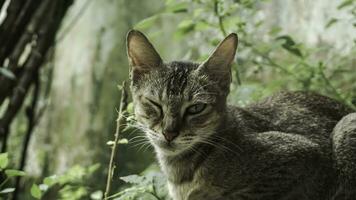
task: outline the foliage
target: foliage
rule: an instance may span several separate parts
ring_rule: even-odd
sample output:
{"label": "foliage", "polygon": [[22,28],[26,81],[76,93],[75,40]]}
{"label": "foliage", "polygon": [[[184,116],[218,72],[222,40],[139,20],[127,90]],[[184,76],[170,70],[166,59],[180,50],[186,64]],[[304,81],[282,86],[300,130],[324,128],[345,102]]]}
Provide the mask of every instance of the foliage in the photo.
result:
{"label": "foliage", "polygon": [[[65,173],[61,175],[54,175],[44,178],[42,183],[38,184],[34,183],[31,187],[29,192],[34,199],[45,199],[47,193],[56,193],[54,194],[58,199],[67,200],[71,200],[88,199],[89,195],[91,200],[100,200],[102,197],[102,191],[91,191],[86,185],[86,180],[100,167],[99,163],[86,168],[79,166],[75,166],[70,169]],[[0,184],[0,199],[14,192],[15,188],[9,187],[5,187],[8,182],[13,178],[20,176],[28,176],[25,172],[13,169],[9,169],[8,166],[9,161],[7,152],[0,154],[0,165],[1,173],[4,173],[6,177]]]}
{"label": "foliage", "polygon": [[[281,27],[265,25],[266,21],[257,16],[260,12],[258,8],[267,5],[269,1],[246,0],[240,1],[229,0],[225,1],[221,0],[208,1],[204,0],[188,0],[182,1],[166,0],[166,5],[163,11],[153,16],[149,17],[149,21],[144,20],[137,24],[137,28],[147,31],[152,28],[154,21],[158,22],[171,19],[166,15],[174,15],[181,20],[176,27],[175,38],[179,40],[194,37],[196,41],[190,43],[190,50],[184,58],[202,60],[207,57],[210,48],[218,43],[221,38],[231,32],[236,32],[239,36],[239,45],[236,63],[233,67],[234,79],[230,98],[231,102],[243,105],[269,95],[278,90],[306,90],[315,91],[335,98],[355,108],[352,101],[356,99],[356,90],[354,66],[354,61],[352,56],[340,54],[326,43],[321,43],[316,46],[308,46],[301,41],[296,40],[293,34],[284,32]],[[346,0],[339,5],[338,9],[354,8],[350,12],[355,16],[355,2]],[[329,30],[339,19],[333,18],[324,26]],[[349,54],[355,54],[356,49],[355,44]],[[208,46],[200,44],[210,44]]]}
{"label": "foliage", "polygon": [[15,188],[9,187],[5,187],[9,180],[12,178],[20,176],[25,176],[26,174],[25,172],[13,169],[9,169],[8,167],[9,161],[8,154],[6,153],[1,153],[0,156],[0,166],[1,174],[2,174],[6,177],[1,181],[0,186],[0,197],[5,196],[6,196],[11,193],[14,192]]}
{"label": "foliage", "polygon": [[154,171],[150,170],[146,170],[148,171],[142,175],[131,175],[119,178],[130,186],[108,198],[110,199],[112,198],[116,200],[128,200],[132,199],[132,200],[136,199],[149,200],[164,200],[169,199],[166,183],[166,180],[163,174],[159,172],[155,169]]}
{"label": "foliage", "polygon": [[95,171],[99,169],[100,165],[95,163],[94,165],[87,167],[78,166],[74,166],[68,170],[68,171],[61,175],[54,175],[44,178],[42,182],[38,185],[33,183],[31,190],[31,194],[34,198],[39,199],[45,199],[46,194],[51,192],[55,193],[58,199],[68,200],[72,200],[87,199],[90,195],[90,199],[96,200],[102,198],[102,192],[98,191],[91,191],[89,187],[86,184],[86,182]]}

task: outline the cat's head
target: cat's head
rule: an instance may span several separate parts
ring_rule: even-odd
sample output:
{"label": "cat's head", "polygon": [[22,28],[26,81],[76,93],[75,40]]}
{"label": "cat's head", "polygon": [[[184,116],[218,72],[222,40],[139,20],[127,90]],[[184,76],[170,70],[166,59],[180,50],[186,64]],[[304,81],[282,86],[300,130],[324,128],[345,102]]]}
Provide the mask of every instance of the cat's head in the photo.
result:
{"label": "cat's head", "polygon": [[230,66],[234,59],[237,45],[237,34],[231,34],[223,40],[208,59],[204,63],[181,62],[177,61],[167,63],[163,62],[160,56],[145,36],[139,31],[133,30],[128,33],[127,40],[127,50],[130,63],[131,90],[135,109],[136,118],[139,124],[153,145],[164,154],[170,155],[174,155],[190,149],[198,142],[205,142],[212,133],[214,133],[224,119],[226,106],[226,98],[229,92],[229,87],[231,80],[231,71]]}

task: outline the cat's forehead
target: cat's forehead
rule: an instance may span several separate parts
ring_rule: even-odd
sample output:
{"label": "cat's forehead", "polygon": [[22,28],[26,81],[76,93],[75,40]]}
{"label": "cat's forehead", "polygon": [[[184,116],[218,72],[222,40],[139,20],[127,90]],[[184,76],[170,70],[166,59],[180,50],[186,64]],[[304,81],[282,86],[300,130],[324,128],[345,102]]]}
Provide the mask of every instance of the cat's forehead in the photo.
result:
{"label": "cat's forehead", "polygon": [[147,75],[142,81],[138,90],[136,90],[136,94],[143,97],[150,98],[164,104],[172,106],[178,106],[186,102],[214,103],[217,99],[216,84],[214,84],[204,75],[198,73],[196,69],[199,67],[200,64],[188,62],[173,62],[169,63],[166,63],[165,66]]}
{"label": "cat's forehead", "polygon": [[181,99],[191,99],[197,89],[199,85],[198,76],[195,72],[199,65],[200,64],[188,62],[182,62],[174,61],[176,62],[166,63],[164,68],[160,68],[162,69],[150,75],[149,80],[150,86],[146,85],[145,93],[149,95],[153,95],[164,101],[168,100]]}
{"label": "cat's forehead", "polygon": [[161,78],[165,79],[163,80],[165,88],[166,91],[162,91],[168,96],[177,96],[184,95],[184,92],[188,91],[188,92],[194,81],[194,71],[198,66],[198,64],[187,62],[172,62],[167,64],[166,68],[167,68],[166,74]]}

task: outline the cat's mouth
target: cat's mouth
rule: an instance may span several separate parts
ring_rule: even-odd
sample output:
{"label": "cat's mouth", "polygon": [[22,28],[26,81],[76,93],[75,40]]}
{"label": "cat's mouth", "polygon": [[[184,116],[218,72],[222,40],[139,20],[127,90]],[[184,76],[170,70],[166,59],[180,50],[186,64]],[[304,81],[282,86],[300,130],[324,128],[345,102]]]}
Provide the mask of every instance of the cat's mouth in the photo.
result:
{"label": "cat's mouth", "polygon": [[186,147],[183,146],[174,141],[170,142],[168,142],[164,140],[154,141],[156,147],[157,146],[160,150],[160,151],[167,155],[176,155],[181,153]]}
{"label": "cat's mouth", "polygon": [[177,150],[177,143],[176,145],[174,141],[170,142],[169,142],[162,140],[160,141],[158,141],[157,144],[159,147],[167,150],[173,151]]}
{"label": "cat's mouth", "polygon": [[147,137],[150,139],[151,144],[157,148],[160,151],[165,154],[170,155],[175,155],[179,154],[189,148],[189,145],[185,144],[178,138],[175,139],[171,141],[167,141],[164,137],[157,137],[157,135],[155,135],[151,137]]}

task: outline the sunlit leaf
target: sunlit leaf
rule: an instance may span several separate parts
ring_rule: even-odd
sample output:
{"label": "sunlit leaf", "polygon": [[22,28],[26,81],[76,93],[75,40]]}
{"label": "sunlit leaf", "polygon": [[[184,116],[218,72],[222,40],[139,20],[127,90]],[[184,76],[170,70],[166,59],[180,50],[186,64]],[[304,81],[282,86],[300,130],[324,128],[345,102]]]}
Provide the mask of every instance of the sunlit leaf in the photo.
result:
{"label": "sunlit leaf", "polygon": [[88,169],[88,173],[91,174],[99,169],[101,165],[100,163],[95,163],[97,164],[91,165]]}
{"label": "sunlit leaf", "polygon": [[195,10],[194,8],[193,15],[194,18],[201,16],[204,11],[204,9],[202,8],[196,8]]}
{"label": "sunlit leaf", "polygon": [[136,29],[146,29],[150,27],[155,23],[158,18],[158,15],[154,15],[150,17],[149,17],[145,19],[144,19],[138,23],[133,27]]}
{"label": "sunlit leaf", "polygon": [[97,191],[96,191],[92,193],[91,192],[90,198],[93,200],[102,200],[103,196],[103,192],[99,190]]}
{"label": "sunlit leaf", "polygon": [[276,27],[276,26],[272,28],[269,32],[270,35],[278,35],[276,34],[280,33],[281,29],[282,30],[280,27]]}
{"label": "sunlit leaf", "polygon": [[47,191],[49,187],[48,185],[44,184],[40,184],[39,187],[41,191]]}
{"label": "sunlit leaf", "polygon": [[6,188],[2,190],[1,189],[0,194],[4,194],[11,193],[15,191],[15,188]]}
{"label": "sunlit leaf", "polygon": [[6,171],[5,169],[5,174],[9,177],[21,176],[25,176],[26,174],[25,172],[17,170],[11,169],[7,169]]}
{"label": "sunlit leaf", "polygon": [[165,11],[167,12],[178,13],[186,12],[189,10],[187,9],[189,4],[187,3],[189,2],[173,2],[168,4],[167,3]]}
{"label": "sunlit leaf", "polygon": [[132,102],[131,102],[127,105],[127,109],[126,109],[128,113],[133,114],[134,112],[134,107]]}
{"label": "sunlit leaf", "polygon": [[140,176],[136,175],[130,175],[128,176],[120,177],[120,179],[127,183],[134,184],[139,184],[145,181],[145,177]]}
{"label": "sunlit leaf", "polygon": [[37,199],[41,199],[42,195],[42,191],[40,189],[38,185],[34,184],[33,184],[30,191],[32,196]]}
{"label": "sunlit leaf", "polygon": [[190,32],[194,30],[195,26],[195,22],[194,24],[193,20],[187,19],[189,20],[185,20],[181,21],[178,25],[178,28],[176,32],[175,33],[174,37],[177,39],[180,39],[181,38]]}
{"label": "sunlit leaf", "polygon": [[338,22],[338,19],[334,18],[333,18],[329,20],[325,26],[325,28],[329,28],[337,22]]}
{"label": "sunlit leaf", "polygon": [[189,20],[184,20],[179,23],[178,26],[178,30],[182,31],[184,33],[190,32],[190,31],[194,30],[195,23],[192,20],[188,19]]}
{"label": "sunlit leaf", "polygon": [[1,74],[6,77],[12,80],[15,80],[16,78],[15,74],[11,71],[3,67],[0,67],[0,74]]}
{"label": "sunlit leaf", "polygon": [[352,0],[345,0],[340,4],[338,5],[337,9],[342,9],[346,7],[350,6],[356,1]]}
{"label": "sunlit leaf", "polygon": [[58,180],[58,176],[57,175],[54,175],[47,177],[43,180],[44,184],[48,185],[49,187],[55,184],[55,182],[56,184]]}
{"label": "sunlit leaf", "polygon": [[0,168],[3,169],[7,167],[9,159],[8,161],[8,153],[1,153],[0,156]]}
{"label": "sunlit leaf", "polygon": [[125,138],[121,139],[118,141],[118,144],[128,144],[128,140]]}

